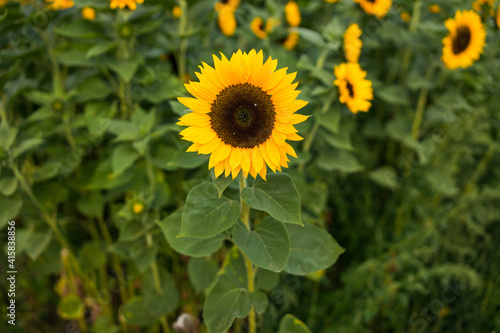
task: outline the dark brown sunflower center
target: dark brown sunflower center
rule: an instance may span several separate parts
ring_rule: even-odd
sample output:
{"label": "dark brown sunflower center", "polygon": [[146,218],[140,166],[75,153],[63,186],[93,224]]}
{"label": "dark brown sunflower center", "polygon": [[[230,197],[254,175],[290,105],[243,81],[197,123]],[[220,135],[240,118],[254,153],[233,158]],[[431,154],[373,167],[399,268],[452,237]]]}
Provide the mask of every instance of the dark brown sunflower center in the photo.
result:
{"label": "dark brown sunflower center", "polygon": [[375,0],[366,0],[371,3],[375,3],[377,1]]}
{"label": "dark brown sunflower center", "polygon": [[453,40],[452,46],[452,50],[454,54],[458,54],[461,53],[466,50],[469,45],[471,38],[471,33],[468,27],[463,26],[457,29],[455,38]]}
{"label": "dark brown sunflower center", "polygon": [[346,83],[346,87],[349,93],[349,95],[352,99],[354,96],[354,89],[352,84],[348,81]]}
{"label": "dark brown sunflower center", "polygon": [[274,125],[276,113],[270,96],[263,92],[261,88],[256,87],[248,83],[243,84],[231,85],[220,92],[212,106],[210,114],[211,122],[211,126],[221,140],[225,143],[234,147],[245,148],[251,148],[263,143],[271,136]]}

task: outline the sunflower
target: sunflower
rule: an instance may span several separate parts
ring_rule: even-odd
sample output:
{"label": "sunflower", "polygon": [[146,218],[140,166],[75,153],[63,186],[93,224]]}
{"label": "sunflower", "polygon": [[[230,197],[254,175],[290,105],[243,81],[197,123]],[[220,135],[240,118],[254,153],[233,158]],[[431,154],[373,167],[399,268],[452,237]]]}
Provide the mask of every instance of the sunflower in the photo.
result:
{"label": "sunflower", "polygon": [[296,2],[292,0],[286,4],[285,8],[285,12],[286,20],[289,24],[290,26],[294,27],[298,27],[300,24],[301,20],[301,16],[299,8]]}
{"label": "sunflower", "polygon": [[472,9],[478,13],[481,14],[484,9],[486,11],[488,8],[489,10],[489,15],[492,16],[494,15],[494,8],[493,10],[495,0],[475,0],[472,4]]}
{"label": "sunflower", "polygon": [[296,32],[290,32],[289,34],[283,43],[283,47],[288,50],[293,50],[296,46],[298,44],[299,38],[299,34]]}
{"label": "sunflower", "polygon": [[403,21],[407,23],[410,22],[411,18],[410,14],[406,11],[402,11],[404,12],[401,12],[400,16],[402,20]]}
{"label": "sunflower", "polygon": [[433,13],[440,13],[441,11],[441,9],[439,5],[435,4],[431,4],[430,6],[429,4],[428,10]]}
{"label": "sunflower", "polygon": [[334,83],[339,89],[340,94],[339,99],[340,102],[346,104],[351,112],[356,113],[360,111],[367,112],[371,106],[370,102],[373,98],[372,82],[365,79],[367,73],[363,71],[358,63],[344,63],[334,67],[334,72],[336,79]]}
{"label": "sunflower", "polygon": [[274,19],[270,18],[267,19],[264,27],[264,22],[262,18],[258,17],[255,17],[250,24],[250,27],[256,36],[262,39],[266,38],[271,31],[273,30],[275,25],[276,25],[276,21]]}
{"label": "sunflower", "polygon": [[358,62],[359,58],[361,52],[362,42],[359,37],[361,36],[362,32],[357,24],[351,24],[346,31],[344,35],[344,51],[345,57],[348,62],[354,62],[354,63]]}
{"label": "sunflower", "polygon": [[500,4],[497,10],[496,17],[496,23],[498,28],[500,28]]}
{"label": "sunflower", "polygon": [[108,0],[112,3],[110,3],[110,8],[112,9],[116,9],[117,7],[121,9],[123,9],[126,7],[127,7],[131,10],[136,10],[137,6],[137,4],[143,4],[144,2],[144,0]]}
{"label": "sunflower", "polygon": [[91,20],[91,21],[96,19],[96,13],[94,9],[90,7],[84,7],[82,10],[82,16],[84,19]]}
{"label": "sunflower", "polygon": [[180,18],[182,15],[182,8],[176,5],[177,6],[174,6],[172,10],[172,14],[174,18]]}
{"label": "sunflower", "polygon": [[227,36],[231,36],[234,35],[237,25],[237,23],[234,15],[234,11],[231,7],[227,6],[223,6],[218,9],[218,24],[220,29],[223,34]]}
{"label": "sunflower", "polygon": [[61,10],[73,7],[74,5],[74,1],[70,0],[50,0],[48,1],[46,0],[47,5],[48,3],[48,8],[54,10]]}
{"label": "sunflower", "polygon": [[200,68],[201,73],[195,73],[200,81],[186,84],[186,89],[196,98],[178,97],[178,101],[193,111],[183,116],[177,124],[189,127],[180,132],[184,140],[193,142],[187,151],[210,155],[208,169],[214,168],[217,177],[224,172],[226,177],[231,174],[234,179],[241,171],[246,178],[249,173],[255,178],[258,174],[265,180],[268,165],[273,172],[287,166],[288,159],[287,154],[297,158],[295,151],[285,140],[295,141],[302,140],[293,126],[306,120],[307,116],[294,113],[308,103],[296,98],[300,91],[295,90],[297,83],[292,84],[297,73],[286,74],[287,68],[276,70],[277,61],[270,58],[263,63],[263,53],[252,50],[247,54],[239,50],[228,60],[221,52],[221,60],[214,55],[214,68],[204,63]]}
{"label": "sunflower", "polygon": [[234,11],[238,8],[240,4],[240,0],[221,0],[215,4],[215,8],[217,12],[218,11],[223,7],[226,7]]}
{"label": "sunflower", "polygon": [[388,12],[391,7],[392,3],[392,0],[354,0],[354,2],[358,3],[367,14],[374,15],[378,18],[381,18],[385,16]]}
{"label": "sunflower", "polygon": [[478,14],[470,10],[461,12],[457,11],[454,19],[450,18],[445,21],[445,25],[450,33],[442,40],[443,44],[443,49],[442,60],[447,67],[451,69],[455,69],[459,67],[465,68],[471,66],[473,62],[479,59],[480,55],[483,51],[485,45],[486,31]]}

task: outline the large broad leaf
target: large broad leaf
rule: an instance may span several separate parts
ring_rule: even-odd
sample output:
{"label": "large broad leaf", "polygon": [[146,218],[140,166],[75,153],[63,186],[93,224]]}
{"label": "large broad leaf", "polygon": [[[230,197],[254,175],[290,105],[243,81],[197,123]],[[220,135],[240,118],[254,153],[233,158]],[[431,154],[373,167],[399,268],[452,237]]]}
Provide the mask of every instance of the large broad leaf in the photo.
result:
{"label": "large broad leaf", "polygon": [[291,243],[291,252],[286,266],[285,271],[291,274],[298,275],[303,275],[317,271],[328,267],[335,263],[339,256],[345,251],[328,232],[309,223],[305,223],[303,227],[292,225],[287,225]]}
{"label": "large broad leaf", "polygon": [[133,148],[127,144],[123,144],[118,146],[113,150],[112,157],[112,163],[113,173],[115,176],[119,175],[128,168],[133,165],[135,161],[139,158],[139,153]]}
{"label": "large broad leaf", "polygon": [[217,190],[211,182],[206,182],[194,187],[188,194],[182,217],[182,223],[181,230],[178,237],[189,237],[206,239],[214,236],[224,231],[236,223],[239,216],[240,210],[238,202],[225,198],[219,198]]}
{"label": "large broad leaf", "polygon": [[365,168],[360,164],[358,160],[352,153],[342,150],[337,150],[322,155],[317,159],[317,163],[320,168],[327,171],[339,171],[345,173],[350,173],[359,172]]}
{"label": "large broad leaf", "polygon": [[189,278],[195,290],[200,291],[207,289],[216,281],[218,266],[215,260],[209,260],[205,258],[194,258],[190,259],[187,266]]}
{"label": "large broad leaf", "polygon": [[234,247],[227,256],[220,274],[217,283],[210,291],[205,302],[203,315],[205,324],[207,325],[209,333],[223,333],[231,326],[235,318],[243,318],[247,317],[253,307],[261,314],[267,306],[267,296],[261,292],[257,292],[249,293],[246,287],[247,284],[245,264],[237,248]]}
{"label": "large broad leaf", "polygon": [[241,221],[237,223],[233,230],[233,236],[234,242],[247,256],[254,265],[276,272],[282,271],[286,264],[290,253],[290,241],[286,227],[283,223],[270,217],[267,217],[259,223],[255,229],[249,231]]}
{"label": "large broad leaf", "polygon": [[242,198],[249,206],[255,209],[264,211],[279,221],[289,223],[302,225],[300,211],[300,198],[296,187],[291,177],[284,173],[271,174],[267,177],[267,181],[261,180],[257,181],[254,186],[245,188],[242,192]]}
{"label": "large broad leaf", "polygon": [[18,184],[17,179],[14,177],[5,177],[0,179],[0,193],[1,193],[6,196],[10,196],[16,191]]}
{"label": "large broad leaf", "polygon": [[179,297],[178,288],[173,277],[167,270],[160,266],[158,270],[159,274],[159,279],[161,283],[161,292],[157,289],[152,270],[150,269],[144,272],[141,277],[145,306],[151,311],[159,317],[163,315],[172,313],[178,307]]}
{"label": "large broad leaf", "polygon": [[201,257],[209,255],[220,249],[223,243],[225,237],[222,233],[211,238],[205,239],[198,239],[186,237],[180,238],[176,238],[181,229],[182,217],[182,210],[178,210],[170,215],[162,221],[156,221],[162,230],[165,237],[172,248],[179,253],[193,257]]}
{"label": "large broad leaf", "polygon": [[19,199],[2,198],[4,199],[0,199],[0,230],[6,225],[8,221],[15,218],[19,213],[23,205],[23,201]]}
{"label": "large broad leaf", "polygon": [[305,324],[300,320],[294,316],[290,314],[286,314],[281,320],[278,333],[311,333],[311,332]]}
{"label": "large broad leaf", "polygon": [[126,322],[135,325],[146,325],[155,323],[157,319],[157,315],[146,306],[146,303],[142,297],[138,296],[130,299],[121,307],[121,315],[125,318]]}

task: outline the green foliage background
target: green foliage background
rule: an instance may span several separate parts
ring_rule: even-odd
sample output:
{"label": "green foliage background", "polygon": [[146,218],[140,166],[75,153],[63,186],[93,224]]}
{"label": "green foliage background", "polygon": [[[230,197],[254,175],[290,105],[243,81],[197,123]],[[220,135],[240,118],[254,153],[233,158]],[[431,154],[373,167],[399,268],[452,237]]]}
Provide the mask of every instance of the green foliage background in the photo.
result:
{"label": "green foliage background", "polygon": [[[281,45],[289,30],[284,15],[284,0],[244,1],[235,12],[238,28],[231,38],[219,33],[213,0],[172,1],[148,0],[135,11],[111,11],[107,1],[80,0],[70,9],[51,12],[38,3],[27,5],[9,1],[0,11],[0,228],[5,238],[7,220],[16,220],[17,325],[8,332],[62,332],[73,324],[93,332],[141,331],[160,332],[160,323],[171,325],[182,311],[199,318],[220,266],[231,260],[230,244],[223,235],[208,243],[190,244],[193,258],[177,253],[188,245],[172,237],[180,230],[172,230],[189,191],[204,181],[211,181],[206,156],[184,153],[189,144],[180,140],[177,119],[187,111],[175,98],[188,95],[181,81],[187,75],[195,81],[194,73],[202,60],[212,65],[212,54],[264,49],[265,55],[278,59],[278,67],[298,72],[299,98],[310,102],[301,112],[314,116],[298,127],[305,140],[294,145],[299,156],[285,172],[291,175],[301,196],[302,220],[328,230],[346,251],[324,275],[296,276],[259,269],[256,284],[269,298],[259,332],[299,332],[290,313],[306,323],[312,332],[485,332],[500,331],[500,176],[499,133],[500,31],[486,10],[482,15],[487,32],[487,45],[481,59],[466,70],[448,71],[441,62],[441,39],[447,35],[443,22],[458,10],[469,9],[472,1],[458,0],[435,1],[443,11],[437,15],[428,11],[428,1],[395,0],[389,14],[380,20],[366,14],[350,0],[332,4],[317,0],[298,1],[302,16],[299,45],[290,52]],[[356,22],[363,31],[360,63],[375,87],[373,105],[367,114],[352,114],[338,99],[337,88],[333,86],[333,66],[343,63],[342,36],[349,24]],[[257,39],[248,26],[255,16],[278,18],[281,23],[265,40]],[[97,10],[96,21],[81,20],[81,7],[90,6]],[[6,327],[7,297],[2,291],[0,329]],[[173,18],[172,7],[181,4],[187,17]],[[230,199],[238,194],[235,181],[225,191]],[[412,19],[408,24],[400,19],[401,11],[409,12]],[[245,322],[237,319],[233,331],[245,330]],[[2,277],[7,263],[6,251],[1,253]]]}

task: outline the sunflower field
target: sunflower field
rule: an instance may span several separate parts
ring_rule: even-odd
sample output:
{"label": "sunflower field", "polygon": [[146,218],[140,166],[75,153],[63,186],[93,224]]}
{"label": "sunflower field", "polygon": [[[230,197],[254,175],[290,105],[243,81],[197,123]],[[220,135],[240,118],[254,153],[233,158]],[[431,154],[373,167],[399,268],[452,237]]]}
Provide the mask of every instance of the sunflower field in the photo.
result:
{"label": "sunflower field", "polygon": [[11,333],[206,333],[308,333],[392,332],[397,333],[500,332],[500,0],[0,0],[0,315],[0,331]]}

